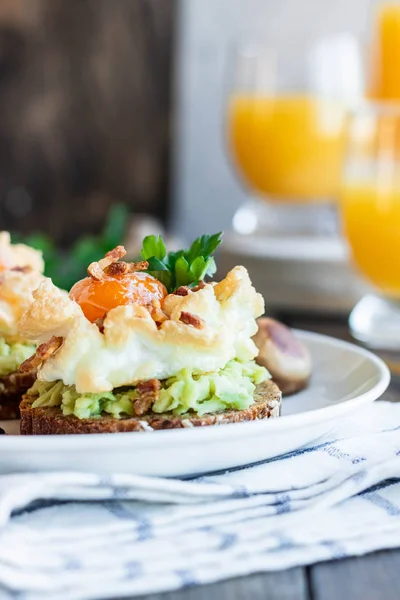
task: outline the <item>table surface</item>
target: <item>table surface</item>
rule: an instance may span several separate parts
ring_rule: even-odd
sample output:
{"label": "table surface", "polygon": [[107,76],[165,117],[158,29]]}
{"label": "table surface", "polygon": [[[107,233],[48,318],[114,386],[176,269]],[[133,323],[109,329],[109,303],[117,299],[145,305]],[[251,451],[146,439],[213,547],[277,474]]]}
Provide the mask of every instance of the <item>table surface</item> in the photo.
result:
{"label": "table surface", "polygon": [[[321,563],[308,567],[301,567],[279,572],[258,573],[253,575],[232,579],[209,585],[192,587],[173,592],[142,597],[136,600],[307,600],[400,600],[400,550],[395,550],[375,552],[365,556]],[[344,339],[350,339],[348,333],[346,324],[340,321],[323,319],[316,321],[305,316],[282,315],[283,320],[298,328],[312,330]],[[396,377],[384,397],[392,401],[400,401],[400,380]]]}

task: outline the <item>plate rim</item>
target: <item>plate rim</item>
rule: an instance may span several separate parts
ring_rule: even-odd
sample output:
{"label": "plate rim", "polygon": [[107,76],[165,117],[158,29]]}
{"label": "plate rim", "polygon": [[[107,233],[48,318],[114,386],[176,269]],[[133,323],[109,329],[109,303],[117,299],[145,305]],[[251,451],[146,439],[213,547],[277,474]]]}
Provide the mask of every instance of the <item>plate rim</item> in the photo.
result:
{"label": "plate rim", "polygon": [[292,330],[304,342],[311,340],[322,341],[326,343],[355,351],[374,364],[380,376],[377,382],[372,387],[356,397],[330,406],[313,409],[307,412],[256,421],[226,424],[221,427],[201,427],[188,429],[153,431],[155,432],[133,432],[105,434],[74,434],[54,436],[48,435],[26,436],[10,435],[0,436],[0,451],[24,451],[31,447],[34,438],[35,451],[45,451],[56,445],[58,450],[63,451],[68,450],[72,452],[94,449],[101,443],[102,448],[117,447],[129,445],[134,439],[136,445],[142,449],[155,444],[154,434],[160,442],[168,440],[173,445],[185,445],[189,443],[201,443],[209,441],[222,441],[228,437],[242,438],[251,435],[257,435],[261,432],[270,433],[275,433],[281,430],[288,432],[294,428],[309,426],[331,418],[332,421],[366,403],[371,403],[381,397],[388,387],[390,382],[390,370],[381,358],[370,351],[355,344],[323,334],[296,329]]}

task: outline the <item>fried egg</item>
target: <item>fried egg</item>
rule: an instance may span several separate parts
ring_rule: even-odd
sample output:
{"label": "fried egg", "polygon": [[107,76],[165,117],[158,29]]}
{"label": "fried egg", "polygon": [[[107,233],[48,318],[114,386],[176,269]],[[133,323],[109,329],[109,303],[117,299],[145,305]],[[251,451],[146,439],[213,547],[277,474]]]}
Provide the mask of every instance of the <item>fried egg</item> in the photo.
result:
{"label": "fried egg", "polygon": [[[200,373],[216,371],[224,367],[229,360],[236,358],[245,361],[252,359],[259,353],[251,337],[257,332],[256,320],[264,311],[263,297],[255,291],[245,267],[237,266],[220,283],[209,283],[197,291],[190,291],[184,296],[173,294],[166,295],[162,301],[162,309],[166,318],[161,324],[155,321],[150,307],[135,301],[110,309],[105,317],[101,329],[87,318],[78,303],[66,296],[47,279],[34,293],[35,301],[22,317],[19,326],[20,334],[29,339],[39,342],[44,342],[54,335],[63,337],[64,341],[60,349],[43,363],[38,372],[38,379],[47,382],[62,380],[65,385],[75,385],[78,393],[93,392],[105,392],[124,385],[133,385],[140,381],[156,378],[165,379],[176,374],[184,368]],[[201,327],[194,326],[190,320],[182,320],[182,313],[193,316],[201,321]]]}
{"label": "fried egg", "polygon": [[11,244],[9,232],[0,232],[0,336],[12,341],[23,341],[18,331],[18,321],[33,301],[32,293],[44,279],[43,273],[44,265],[41,252],[22,244]]}

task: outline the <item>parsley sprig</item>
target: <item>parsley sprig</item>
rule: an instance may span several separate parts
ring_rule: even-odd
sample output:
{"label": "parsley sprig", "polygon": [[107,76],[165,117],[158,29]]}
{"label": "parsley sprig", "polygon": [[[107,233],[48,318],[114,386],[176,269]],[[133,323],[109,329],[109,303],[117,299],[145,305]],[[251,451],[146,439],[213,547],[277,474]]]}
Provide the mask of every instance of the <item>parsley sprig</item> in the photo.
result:
{"label": "parsley sprig", "polygon": [[216,265],[212,255],[222,240],[222,232],[211,235],[204,235],[196,239],[192,244],[189,249],[172,252],[167,252],[164,242],[161,236],[150,235],[144,238],[141,253],[143,259],[149,262],[148,272],[162,282],[166,287],[169,293],[184,285],[191,286],[195,286],[207,276],[212,277],[216,271]]}

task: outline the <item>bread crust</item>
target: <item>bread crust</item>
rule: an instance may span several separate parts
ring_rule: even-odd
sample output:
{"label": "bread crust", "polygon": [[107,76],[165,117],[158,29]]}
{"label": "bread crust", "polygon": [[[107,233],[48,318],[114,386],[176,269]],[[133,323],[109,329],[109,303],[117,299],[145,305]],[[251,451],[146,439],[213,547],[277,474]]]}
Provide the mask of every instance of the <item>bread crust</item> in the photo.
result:
{"label": "bread crust", "polygon": [[131,432],[197,427],[270,418],[280,416],[281,392],[273,381],[267,381],[257,386],[254,396],[255,403],[245,410],[229,410],[200,416],[193,414],[179,415],[150,413],[141,417],[130,417],[119,419],[107,415],[98,418],[80,419],[74,416],[63,416],[61,410],[57,407],[42,407],[32,408],[33,397],[25,395],[20,406],[21,418],[21,435],[47,435]]}

